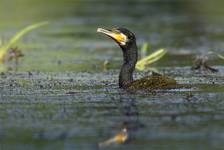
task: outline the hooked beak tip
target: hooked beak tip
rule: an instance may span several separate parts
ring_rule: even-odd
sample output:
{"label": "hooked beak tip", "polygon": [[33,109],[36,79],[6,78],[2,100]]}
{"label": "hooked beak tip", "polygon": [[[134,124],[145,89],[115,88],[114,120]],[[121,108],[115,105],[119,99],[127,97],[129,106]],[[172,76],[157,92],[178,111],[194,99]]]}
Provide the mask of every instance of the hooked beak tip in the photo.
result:
{"label": "hooked beak tip", "polygon": [[98,32],[106,34],[110,34],[111,32],[112,31],[102,28],[98,28],[97,31]]}
{"label": "hooked beak tip", "polygon": [[102,28],[97,28],[97,32],[101,32]]}

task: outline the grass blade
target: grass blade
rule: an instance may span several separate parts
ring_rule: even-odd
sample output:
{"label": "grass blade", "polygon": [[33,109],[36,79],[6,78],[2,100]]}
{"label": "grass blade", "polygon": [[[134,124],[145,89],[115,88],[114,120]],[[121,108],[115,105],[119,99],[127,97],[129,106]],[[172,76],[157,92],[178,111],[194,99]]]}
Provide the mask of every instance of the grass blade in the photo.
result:
{"label": "grass blade", "polygon": [[144,70],[146,65],[150,64],[156,61],[157,61],[165,55],[167,51],[164,49],[160,49],[158,50],[146,57],[138,61],[136,65],[136,69],[140,70]]}
{"label": "grass blade", "polygon": [[149,51],[149,44],[146,42],[144,42],[144,43],[140,50],[141,56],[141,58],[145,57],[147,54],[148,49]]}
{"label": "grass blade", "polygon": [[217,54],[217,55],[219,58],[224,60],[224,56],[220,54]]}
{"label": "grass blade", "polygon": [[2,39],[0,37],[0,46],[2,46]]}
{"label": "grass blade", "polygon": [[14,44],[22,37],[27,33],[31,31],[44,25],[48,24],[48,22],[41,22],[39,23],[33,24],[26,27],[14,35],[4,46],[0,48],[0,62],[2,63],[4,57],[10,47]]}

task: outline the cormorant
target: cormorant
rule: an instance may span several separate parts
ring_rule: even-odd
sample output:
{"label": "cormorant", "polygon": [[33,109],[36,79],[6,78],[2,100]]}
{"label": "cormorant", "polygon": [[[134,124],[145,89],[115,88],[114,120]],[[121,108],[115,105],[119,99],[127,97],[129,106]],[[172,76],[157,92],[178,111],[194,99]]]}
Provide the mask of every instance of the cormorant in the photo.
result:
{"label": "cormorant", "polygon": [[102,33],[108,36],[114,40],[120,47],[122,49],[123,55],[123,64],[120,71],[119,78],[119,86],[120,88],[131,89],[151,89],[149,90],[158,89],[164,89],[175,88],[177,84],[175,80],[172,78],[162,75],[154,75],[135,80],[133,80],[133,72],[135,68],[136,62],[137,64],[138,54],[138,50],[137,48],[135,35],[130,31],[128,29],[122,28],[118,28],[108,29],[98,28],[97,31]]}

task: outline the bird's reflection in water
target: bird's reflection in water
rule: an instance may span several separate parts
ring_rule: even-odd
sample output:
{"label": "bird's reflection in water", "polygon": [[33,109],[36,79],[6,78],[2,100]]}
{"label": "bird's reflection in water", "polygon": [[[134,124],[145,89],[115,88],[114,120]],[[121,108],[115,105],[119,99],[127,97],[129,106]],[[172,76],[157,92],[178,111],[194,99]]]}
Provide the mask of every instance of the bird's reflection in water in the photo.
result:
{"label": "bird's reflection in water", "polygon": [[117,101],[118,105],[117,103],[118,108],[116,109],[120,109],[123,118],[124,118],[122,123],[115,126],[121,126],[121,128],[119,132],[111,137],[101,142],[99,142],[99,147],[103,147],[112,145],[128,143],[132,141],[135,137],[135,133],[136,133],[138,129],[143,128],[144,126],[139,120],[139,114],[137,106],[134,98],[127,97],[123,96],[120,96],[120,98],[119,102]]}
{"label": "bird's reflection in water", "polygon": [[99,143],[99,147],[110,146],[108,145],[115,144],[121,144],[127,142],[128,138],[129,140],[129,135],[128,131],[129,132],[127,128],[124,127],[121,131],[114,136],[104,141]]}

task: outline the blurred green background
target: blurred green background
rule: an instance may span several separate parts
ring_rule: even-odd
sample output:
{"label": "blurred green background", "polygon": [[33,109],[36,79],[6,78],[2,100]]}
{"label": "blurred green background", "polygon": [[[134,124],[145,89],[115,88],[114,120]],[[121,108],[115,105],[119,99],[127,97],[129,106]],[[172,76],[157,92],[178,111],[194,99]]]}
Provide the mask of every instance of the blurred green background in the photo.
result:
{"label": "blurred green background", "polygon": [[[222,52],[223,48],[224,28],[223,30],[224,20],[223,18],[224,10],[222,9],[223,1],[219,1],[199,0],[195,1],[175,0],[169,0],[165,1],[161,0],[128,0],[124,1],[114,0],[49,0],[18,0],[1,0],[0,5],[0,37],[6,40],[18,31],[27,25],[42,21],[49,21],[50,25],[34,31],[25,36],[16,46],[23,50],[25,56],[21,61],[19,71],[30,71],[34,70],[47,71],[100,71],[102,68],[102,63],[106,60],[112,62],[110,68],[118,68],[122,57],[117,45],[96,32],[97,27],[117,27],[115,26],[125,27],[131,30],[136,34],[139,46],[144,42],[149,42],[151,49],[155,50],[162,47],[168,49],[169,53],[165,58],[158,63],[158,66],[183,66],[190,65],[195,54],[206,53],[211,50],[215,51]],[[186,55],[182,58],[182,54],[188,54],[188,59],[184,59]],[[215,60],[213,64],[220,64],[220,60]],[[173,57],[183,61],[174,61]]]}

